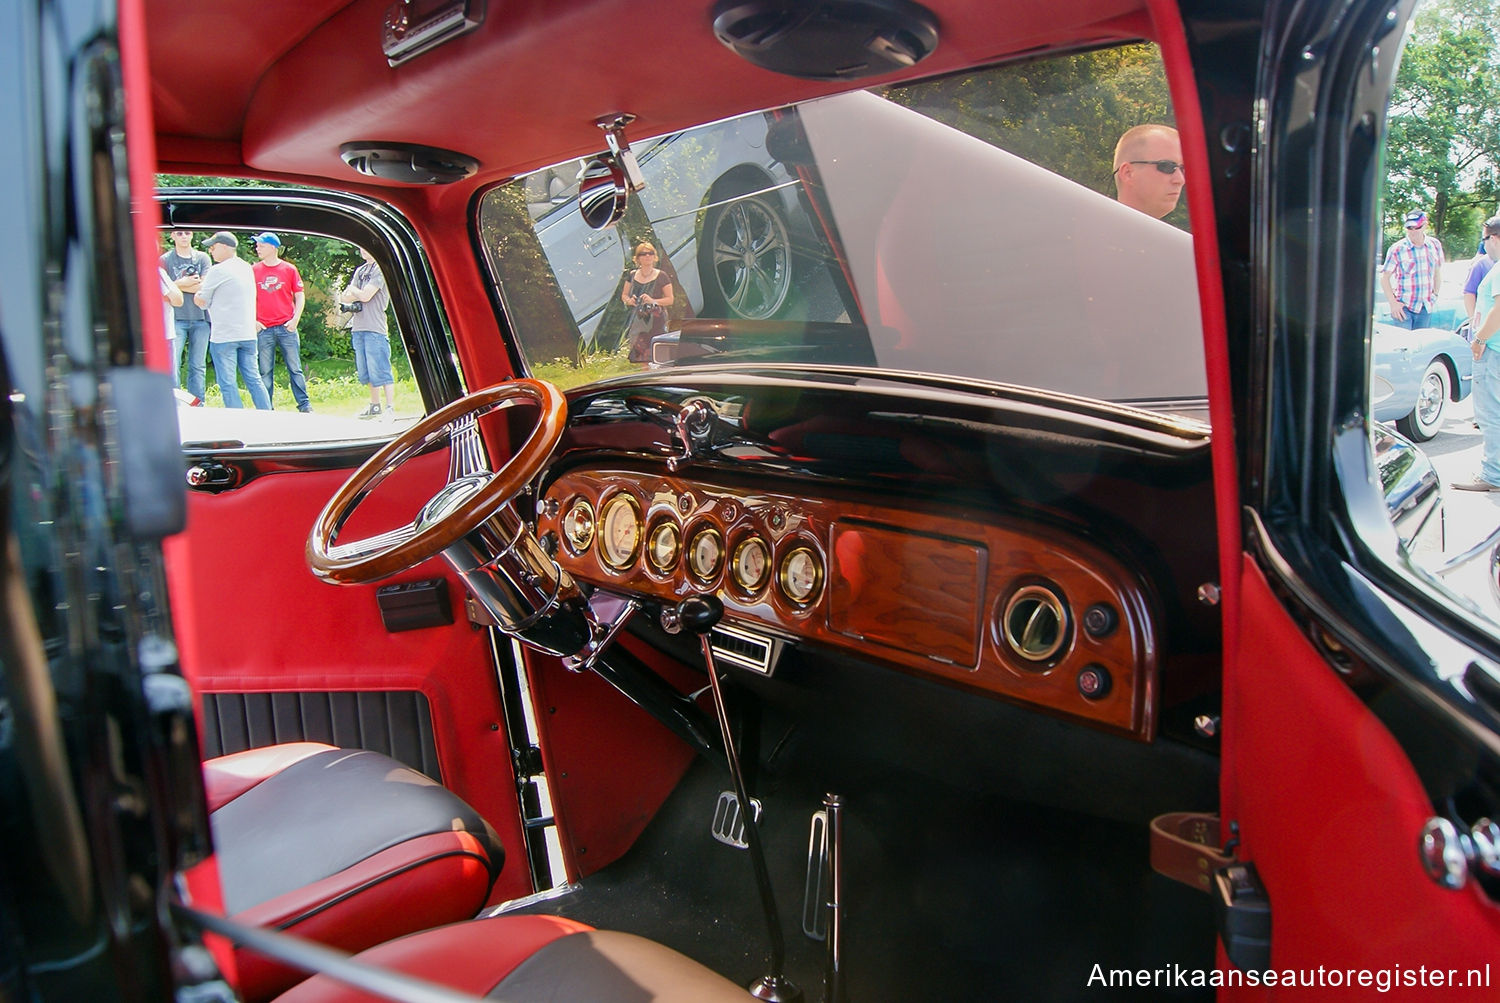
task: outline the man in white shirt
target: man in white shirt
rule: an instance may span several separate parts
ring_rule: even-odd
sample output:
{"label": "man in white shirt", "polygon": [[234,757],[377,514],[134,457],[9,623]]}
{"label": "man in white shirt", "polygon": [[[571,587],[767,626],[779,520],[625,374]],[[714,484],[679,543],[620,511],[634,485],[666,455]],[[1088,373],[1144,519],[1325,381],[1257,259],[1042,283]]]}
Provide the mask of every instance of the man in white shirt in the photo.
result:
{"label": "man in white shirt", "polygon": [[237,255],[238,238],[226,231],[218,231],[206,240],[204,246],[215,261],[193,299],[198,306],[210,309],[210,331],[209,348],[225,407],[242,408],[237,379],[242,377],[256,409],[270,410],[270,400],[259,375],[256,312],[256,287],[253,267]]}

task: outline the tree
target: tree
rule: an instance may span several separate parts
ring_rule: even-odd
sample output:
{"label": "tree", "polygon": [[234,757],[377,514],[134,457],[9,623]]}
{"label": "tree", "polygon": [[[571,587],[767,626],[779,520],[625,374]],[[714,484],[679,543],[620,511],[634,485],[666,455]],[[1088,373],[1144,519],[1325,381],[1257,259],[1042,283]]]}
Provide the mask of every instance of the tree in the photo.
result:
{"label": "tree", "polygon": [[1402,59],[1390,105],[1383,221],[1385,233],[1399,239],[1404,215],[1416,207],[1428,211],[1434,231],[1455,253],[1467,253],[1477,239],[1479,222],[1494,212],[1500,192],[1496,169],[1500,161],[1500,81],[1495,49],[1500,35],[1500,11],[1491,0],[1435,0],[1418,11]]}

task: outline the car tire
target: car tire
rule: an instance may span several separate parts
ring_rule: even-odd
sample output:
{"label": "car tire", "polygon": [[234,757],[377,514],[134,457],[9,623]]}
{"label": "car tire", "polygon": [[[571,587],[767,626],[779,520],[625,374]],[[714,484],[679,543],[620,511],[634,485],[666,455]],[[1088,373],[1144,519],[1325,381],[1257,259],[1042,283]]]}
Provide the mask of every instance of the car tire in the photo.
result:
{"label": "car tire", "polygon": [[703,284],[703,316],[764,320],[775,316],[785,303],[792,286],[791,243],[788,227],[779,205],[764,196],[746,196],[707,210],[699,240],[699,269]]}
{"label": "car tire", "polygon": [[1447,367],[1442,360],[1434,360],[1429,364],[1421,382],[1417,400],[1413,411],[1396,422],[1399,431],[1413,441],[1424,442],[1433,438],[1441,428],[1446,407],[1451,394],[1451,377]]}

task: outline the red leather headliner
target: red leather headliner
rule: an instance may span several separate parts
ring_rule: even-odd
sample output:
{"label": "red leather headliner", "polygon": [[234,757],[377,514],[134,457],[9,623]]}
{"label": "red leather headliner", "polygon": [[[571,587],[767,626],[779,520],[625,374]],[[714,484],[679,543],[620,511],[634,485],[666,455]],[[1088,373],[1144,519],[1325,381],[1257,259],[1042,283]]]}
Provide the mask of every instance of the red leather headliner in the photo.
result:
{"label": "red leather headliner", "polygon": [[[711,32],[711,0],[656,0],[648,7],[622,0],[512,0],[488,4],[488,20],[476,31],[393,70],[380,51],[380,25],[391,0],[257,0],[253,3],[180,4],[174,0],[145,0],[155,118],[164,169],[214,168],[227,173],[241,163],[257,174],[315,176],[349,184],[357,178],[337,157],[340,143],[362,139],[415,142],[459,150],[481,160],[481,173],[464,188],[598,151],[604,146],[595,118],[623,110],[639,116],[631,135],[642,138],[850,86],[798,80],[754,68],[718,43]],[[910,76],[935,74],[1033,49],[1147,35],[1150,29],[1140,0],[1075,0],[1044,5],[1018,0],[927,0],[942,24],[938,50]]]}

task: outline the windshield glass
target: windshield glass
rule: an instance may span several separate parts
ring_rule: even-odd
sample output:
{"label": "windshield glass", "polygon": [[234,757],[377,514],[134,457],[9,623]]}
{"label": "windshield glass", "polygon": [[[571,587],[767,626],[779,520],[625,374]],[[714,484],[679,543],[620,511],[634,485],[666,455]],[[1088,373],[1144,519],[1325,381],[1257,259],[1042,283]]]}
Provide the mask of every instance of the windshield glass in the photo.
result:
{"label": "windshield glass", "polygon": [[646,182],[614,227],[591,231],[577,211],[577,163],[561,165],[493,189],[481,201],[478,222],[482,246],[531,373],[570,387],[640,369],[738,363],[851,366],[949,376],[980,384],[1013,384],[1197,414],[1206,393],[1201,328],[1177,140],[1159,57],[1153,46],[1133,45],[832,97],[743,117],[633,144]]}

